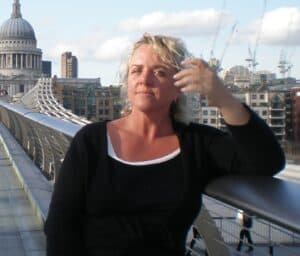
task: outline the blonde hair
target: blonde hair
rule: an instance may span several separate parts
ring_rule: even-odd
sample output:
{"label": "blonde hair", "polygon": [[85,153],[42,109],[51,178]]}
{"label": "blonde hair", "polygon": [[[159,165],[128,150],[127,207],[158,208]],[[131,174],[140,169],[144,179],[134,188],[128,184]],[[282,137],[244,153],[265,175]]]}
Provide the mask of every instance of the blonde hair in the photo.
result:
{"label": "blonde hair", "polygon": [[[152,35],[145,33],[139,40],[134,43],[132,48],[130,52],[124,61],[123,70],[120,71],[121,94],[122,108],[121,115],[125,116],[131,113],[131,106],[128,100],[127,91],[127,84],[129,67],[134,53],[141,45],[151,45],[157,54],[159,55],[163,62],[169,66],[174,67],[178,71],[182,68],[181,63],[184,59],[192,57],[190,56],[192,55],[188,52],[184,43],[181,39],[168,36],[158,35]],[[187,99],[185,94],[181,93],[175,102],[171,103],[170,114],[171,118],[177,121],[188,122],[187,107],[188,109]]]}

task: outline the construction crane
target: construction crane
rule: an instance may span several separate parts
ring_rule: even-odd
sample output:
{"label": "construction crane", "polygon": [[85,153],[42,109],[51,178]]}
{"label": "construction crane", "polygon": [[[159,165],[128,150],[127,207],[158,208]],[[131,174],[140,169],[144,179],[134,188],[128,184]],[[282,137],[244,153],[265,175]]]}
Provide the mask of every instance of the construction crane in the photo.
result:
{"label": "construction crane", "polygon": [[215,58],[214,53],[214,51],[216,43],[220,30],[222,22],[223,14],[224,11],[226,6],[226,0],[223,0],[223,2],[220,16],[219,17],[218,22],[217,24],[215,33],[213,38],[212,47],[210,51],[210,59],[214,59]]}
{"label": "construction crane", "polygon": [[221,67],[225,54],[232,40],[233,36],[236,31],[236,29],[238,22],[236,21],[232,27],[231,30],[230,34],[227,40],[224,48],[219,62],[219,66]]}
{"label": "construction crane", "polygon": [[[292,59],[293,52],[291,52],[288,58],[287,53],[285,49],[283,47],[280,52],[279,64],[278,65],[279,71],[283,79],[284,78],[286,77],[286,74],[288,74],[288,77],[291,77],[291,70],[293,66],[291,62],[291,57]],[[288,24],[286,39],[287,42],[290,37],[290,28],[292,27],[293,23],[293,14],[291,14],[290,17]]]}
{"label": "construction crane", "polygon": [[208,62],[210,67],[214,69],[217,73],[218,72],[222,70],[221,65],[226,51],[228,47],[231,42],[231,40],[236,28],[237,22],[236,22],[232,28],[229,38],[227,40],[220,59],[216,58],[214,54],[214,51],[216,44],[217,39],[220,32],[221,25],[222,23],[223,13],[225,9],[226,5],[226,1],[224,0],[222,5],[221,14],[219,17],[215,33],[213,38],[212,47],[210,51],[210,57]]}
{"label": "construction crane", "polygon": [[249,57],[245,59],[248,64],[248,66],[253,75],[254,74],[256,70],[256,66],[259,64],[256,60],[257,52],[259,43],[260,43],[262,29],[265,12],[267,4],[267,0],[264,0],[263,10],[258,30],[254,47],[253,52],[252,52],[250,47],[248,44],[248,51]]}
{"label": "construction crane", "polygon": [[217,57],[212,56],[210,57],[209,62],[208,61],[210,67],[214,69],[217,73],[221,71],[222,69],[222,63],[226,52],[232,40],[233,36],[236,31],[236,27],[238,23],[237,20],[232,27],[230,32],[229,37],[228,37],[221,55],[220,59],[215,58]]}
{"label": "construction crane", "polygon": [[285,50],[283,49],[281,49],[280,56],[280,58],[278,66],[280,74],[281,74],[282,78],[284,78],[286,77],[286,73],[288,73],[288,77],[290,77],[291,73],[291,70],[293,66],[290,61],[287,60],[287,55]]}
{"label": "construction crane", "polygon": [[225,9],[226,5],[226,1],[224,0],[223,2],[221,14],[219,17],[214,36],[212,44],[212,47],[210,51],[210,57],[208,62],[210,67],[216,71],[217,73],[221,71],[222,69],[221,67],[226,51],[230,44],[235,31],[236,31],[236,27],[238,23],[237,20],[233,25],[230,33],[225,44],[225,46],[221,55],[220,59],[216,58],[214,54],[215,44],[216,46],[216,41],[218,37],[220,30],[222,22],[223,13]]}

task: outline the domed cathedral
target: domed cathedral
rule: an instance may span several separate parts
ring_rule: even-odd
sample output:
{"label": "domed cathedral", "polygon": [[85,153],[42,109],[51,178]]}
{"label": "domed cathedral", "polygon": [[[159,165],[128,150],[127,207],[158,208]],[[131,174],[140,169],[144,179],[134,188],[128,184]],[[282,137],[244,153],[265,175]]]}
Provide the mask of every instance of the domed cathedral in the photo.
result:
{"label": "domed cathedral", "polygon": [[41,49],[37,48],[37,42],[34,31],[29,22],[22,18],[21,9],[19,0],[14,0],[11,17],[3,23],[0,29],[0,89],[10,96],[20,95],[20,96],[30,90],[41,76],[42,72],[42,53]]}

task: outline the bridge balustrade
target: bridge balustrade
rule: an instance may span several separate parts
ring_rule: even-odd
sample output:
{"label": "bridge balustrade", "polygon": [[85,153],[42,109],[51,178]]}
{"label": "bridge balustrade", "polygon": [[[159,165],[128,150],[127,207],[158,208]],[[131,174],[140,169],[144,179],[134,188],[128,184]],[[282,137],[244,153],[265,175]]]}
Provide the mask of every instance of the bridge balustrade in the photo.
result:
{"label": "bridge balustrade", "polygon": [[15,138],[22,146],[27,153],[32,159],[34,163],[38,166],[46,177],[50,180],[54,180],[59,169],[67,149],[72,138],[76,132],[81,126],[69,122],[63,121],[57,118],[38,113],[26,108],[1,101],[0,106],[0,120],[10,131]]}

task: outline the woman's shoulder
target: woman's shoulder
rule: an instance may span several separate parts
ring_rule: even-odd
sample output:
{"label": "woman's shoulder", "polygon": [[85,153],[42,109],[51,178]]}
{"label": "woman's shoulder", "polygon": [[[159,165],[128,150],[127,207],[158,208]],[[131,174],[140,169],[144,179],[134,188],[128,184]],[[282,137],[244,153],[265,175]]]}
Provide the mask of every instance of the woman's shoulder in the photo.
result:
{"label": "woman's shoulder", "polygon": [[226,132],[212,126],[207,125],[193,122],[185,123],[180,122],[176,122],[175,125],[176,128],[174,129],[178,130],[183,133],[194,133],[198,134],[199,133],[205,135],[205,134],[208,135],[226,134]]}
{"label": "woman's shoulder", "polygon": [[108,120],[103,120],[105,121],[100,121],[94,122],[87,124],[80,128],[78,132],[87,133],[92,132],[96,130],[97,131],[102,130],[106,128],[106,123],[107,125]]}
{"label": "woman's shoulder", "polygon": [[98,140],[98,138],[102,138],[105,133],[106,129],[106,123],[109,121],[97,121],[99,122],[95,122],[87,124],[80,128],[76,134],[75,133],[74,139],[80,140],[81,139],[89,141]]}

